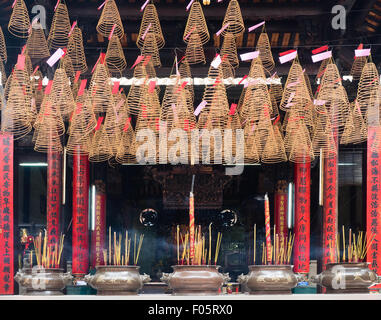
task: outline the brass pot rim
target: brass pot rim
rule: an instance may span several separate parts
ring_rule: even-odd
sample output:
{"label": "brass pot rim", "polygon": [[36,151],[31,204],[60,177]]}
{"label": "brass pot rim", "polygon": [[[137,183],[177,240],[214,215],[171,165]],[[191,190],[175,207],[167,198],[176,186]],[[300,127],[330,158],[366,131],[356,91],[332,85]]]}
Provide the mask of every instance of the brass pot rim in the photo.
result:
{"label": "brass pot rim", "polygon": [[372,263],[368,262],[364,261],[365,262],[341,262],[331,263],[327,263],[326,266],[335,266],[339,265],[344,266],[346,265],[351,266],[357,266],[355,265],[362,266],[368,266]]}
{"label": "brass pot rim", "polygon": [[43,268],[37,267],[39,268],[27,268],[20,270],[23,271],[27,271],[24,273],[32,273],[30,274],[39,273],[64,273],[64,269],[60,268]]}
{"label": "brass pot rim", "polygon": [[249,269],[292,269],[293,267],[293,265],[248,265]]}
{"label": "brass pot rim", "polygon": [[217,270],[222,267],[219,265],[173,265],[171,266],[174,270],[177,269],[186,268],[203,269],[207,268],[210,269],[215,269]]}
{"label": "brass pot rim", "polygon": [[113,268],[114,269],[130,269],[139,270],[140,268],[140,266],[129,265],[125,266],[119,265],[100,265],[96,266],[97,271],[99,269]]}

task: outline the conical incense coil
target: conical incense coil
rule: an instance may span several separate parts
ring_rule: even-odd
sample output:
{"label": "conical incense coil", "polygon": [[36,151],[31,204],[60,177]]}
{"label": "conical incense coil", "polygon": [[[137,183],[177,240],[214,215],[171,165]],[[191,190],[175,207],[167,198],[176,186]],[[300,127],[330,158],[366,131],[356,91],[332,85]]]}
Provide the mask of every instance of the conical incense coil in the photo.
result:
{"label": "conical incense coil", "polygon": [[31,76],[34,70],[33,69],[33,65],[31,61],[31,59],[28,54],[25,54],[25,71],[27,72],[28,76]]}
{"label": "conical incense coil", "polygon": [[264,163],[278,163],[287,161],[287,156],[285,151],[283,138],[278,125],[274,125],[269,132],[263,152],[260,160]]}
{"label": "conical incense coil", "polygon": [[191,33],[190,38],[186,48],[186,58],[188,63],[191,64],[206,63],[206,61],[203,47],[201,42],[200,35],[197,33]]}
{"label": "conical incense coil", "polygon": [[106,116],[104,120],[104,129],[105,133],[108,137],[108,141],[111,154],[112,157],[116,155],[120,140],[121,132],[119,121],[119,115],[113,105],[106,114]]}
{"label": "conical incense coil", "polygon": [[[287,151],[286,144],[287,138],[293,142],[290,144],[289,161],[296,163],[303,163],[312,161],[314,158],[314,156],[311,139],[310,138],[310,134],[305,125],[301,120],[297,126],[293,133],[287,132],[285,139],[285,148]],[[293,134],[292,138],[286,136]]]}
{"label": "conical incense coil", "polygon": [[364,67],[367,62],[367,57],[363,56],[364,57],[355,57],[354,61],[351,68],[350,75],[353,76],[353,80],[358,81],[360,78]]}
{"label": "conical incense coil", "polygon": [[55,105],[60,114],[66,119],[72,111],[73,112],[75,107],[75,103],[71,88],[69,79],[66,74],[65,68],[57,68],[55,73],[51,90],[51,100],[53,105]]}
{"label": "conical incense coil", "polygon": [[40,23],[37,23],[32,26],[30,37],[29,35],[26,45],[26,54],[28,54],[30,58],[35,59],[43,59],[50,56],[50,54],[47,42],[45,36],[44,31]]}
{"label": "conical incense coil", "polygon": [[[224,155],[223,159],[225,164],[244,164],[244,145],[237,144],[237,130],[242,129],[242,125],[239,116],[237,112],[233,114],[229,114],[227,124],[224,132],[224,151],[223,155]],[[229,134],[229,130],[231,130],[231,148],[229,148],[230,144],[227,146],[225,145],[227,142],[225,137]],[[241,159],[241,153],[243,156]]]}
{"label": "conical incense coil", "polygon": [[[113,34],[117,36],[118,38],[122,38],[124,34],[124,30],[120,15],[116,4],[114,0],[107,0],[103,8],[102,13],[96,28],[97,32],[106,38],[108,38],[111,32],[114,28]],[[115,29],[114,27],[115,24]]]}
{"label": "conical incense coil", "polygon": [[259,154],[257,146],[258,146],[253,130],[253,126],[254,125],[247,121],[244,129],[245,137],[245,145],[244,162],[248,164],[254,164],[259,163],[260,157],[259,159]]}
{"label": "conical incense coil", "polygon": [[4,87],[7,81],[7,78],[3,62],[1,60],[0,63],[0,67],[1,79],[1,83]]}
{"label": "conical incense coil", "polygon": [[89,150],[89,161],[94,162],[101,162],[106,161],[113,157],[113,154],[110,141],[109,142],[109,137],[106,133],[104,125],[102,125],[101,128],[94,133],[91,139],[91,144]]}
{"label": "conical incense coil", "polygon": [[62,67],[64,68],[67,76],[70,80],[72,87],[74,84],[75,76],[75,72],[73,66],[70,56],[66,54],[63,58],[61,58]]}
{"label": "conical incense coil", "polygon": [[161,110],[159,99],[156,91],[150,92],[149,91],[148,85],[144,85],[141,91],[140,108],[137,120],[136,127],[136,132],[142,129],[150,129],[157,133],[158,133],[158,122],[160,118],[160,114]]}
{"label": "conical incense coil", "polygon": [[121,73],[126,67],[127,65],[125,57],[122,46],[118,37],[117,36],[113,36],[109,42],[108,47],[105,58],[106,63],[109,70],[111,72]]}
{"label": "conical incense coil", "polygon": [[340,135],[344,129],[347,120],[350,115],[350,105],[345,88],[342,85],[333,91],[333,95],[331,100],[326,104],[328,115],[332,129],[335,135]]}
{"label": "conical incense coil", "polygon": [[111,83],[109,76],[108,70],[105,64],[98,63],[91,79],[88,91],[87,99],[91,100],[93,109],[93,112],[98,113],[107,112],[109,107],[113,104],[112,90]]}
{"label": "conical incense coil", "polygon": [[56,152],[62,153],[63,149],[62,145],[61,138],[57,133],[55,129],[56,128],[44,127],[37,131],[36,134],[36,140],[34,148],[34,150],[38,152],[47,153],[51,151]]}
{"label": "conical incense coil", "polygon": [[351,110],[350,115],[347,120],[341,137],[340,144],[356,144],[361,143],[367,140],[367,128],[362,116],[361,111],[359,107],[356,103],[351,103]]}
{"label": "conical incense coil", "polygon": [[314,112],[314,106],[312,101],[304,105],[300,103],[295,103],[290,111],[286,112],[283,122],[282,127],[283,131],[290,131],[294,130],[297,125],[299,120],[303,122],[307,127],[312,132],[315,125],[316,119],[316,112]]}
{"label": "conical incense coil", "polygon": [[63,48],[67,47],[69,34],[71,28],[69,16],[67,6],[61,0],[54,14],[49,34],[47,41],[50,50],[55,51],[59,48]]}
{"label": "conical incense coil", "polygon": [[235,69],[239,66],[239,62],[236,43],[234,35],[231,33],[226,33],[221,49],[220,55],[225,62],[225,59],[229,62],[234,69]]}
{"label": "conical incense coil", "polygon": [[234,79],[235,75],[235,71],[233,67],[230,63],[230,62],[226,60],[221,63],[223,76],[223,79]]}
{"label": "conical incense coil", "polygon": [[29,35],[30,20],[27,7],[26,6],[24,1],[22,0],[16,0],[9,22],[8,27],[8,31],[13,35],[16,37],[23,38],[27,38]]}
{"label": "conical incense coil", "polygon": [[223,22],[222,26],[228,25],[225,30],[222,31],[222,35],[225,36],[226,33],[232,33],[236,38],[244,32],[245,28],[239,4],[240,3],[236,0],[231,0],[229,3]]}
{"label": "conical incense coil", "polygon": [[151,56],[151,58],[150,59],[155,67],[160,67],[161,65],[160,57],[159,53],[159,49],[156,41],[156,37],[154,33],[152,32],[148,32],[144,39],[143,47],[142,47],[141,51],[141,55],[146,56]]}
{"label": "conical incense coil", "polygon": [[128,113],[132,115],[138,115],[141,109],[140,101],[143,87],[143,81],[147,82],[148,78],[147,71],[143,63],[140,63],[135,67],[133,77],[133,81],[131,86],[127,97]]}
{"label": "conical incense coil", "polygon": [[321,79],[324,74],[325,71],[327,66],[331,61],[331,59],[327,58],[329,59],[324,59],[321,63],[317,74],[316,76],[316,80],[319,79]]}
{"label": "conical incense coil", "polygon": [[275,75],[273,78],[273,80],[270,85],[269,92],[269,93],[275,100],[278,105],[281,102],[283,93],[283,87],[279,77],[277,76],[279,75]]}
{"label": "conical incense coil", "polygon": [[327,65],[323,76],[321,82],[317,97],[318,100],[326,101],[330,101],[332,99],[333,95],[333,91],[341,86],[342,86],[342,80],[340,74],[336,65],[332,62],[331,62],[327,64]]}
{"label": "conical incense coil", "polygon": [[358,88],[357,99],[357,103],[361,111],[364,118],[365,123],[368,124],[368,121],[372,121],[368,116],[369,114],[373,114],[368,112],[368,108],[375,105],[380,83],[379,74],[376,67],[374,63],[370,62],[364,65]]}
{"label": "conical incense coil", "polygon": [[74,71],[81,71],[82,73],[86,71],[87,70],[87,66],[85,54],[83,44],[82,32],[80,28],[76,26],[73,30],[68,42],[68,53],[72,61]]}
{"label": "conical incense coil", "polygon": [[7,59],[7,52],[5,40],[3,32],[1,26],[0,28],[0,61],[6,63]]}
{"label": "conical incense coil", "polygon": [[270,114],[272,114],[272,105],[269,93],[268,92],[267,86],[259,86],[253,85],[247,87],[245,95],[244,100],[241,107],[240,114],[241,118],[248,121],[253,121],[257,122],[263,114],[264,109],[268,115],[268,119],[270,119]]}
{"label": "conical incense coil", "polygon": [[76,103],[76,107],[73,113],[70,120],[70,125],[68,131],[69,134],[74,136],[75,138],[73,142],[79,141],[85,137],[89,137],[92,132],[96,126],[97,122],[96,123],[96,118],[92,110],[92,107],[88,100],[86,100],[86,92],[84,94],[78,97]]}
{"label": "conical incense coil", "polygon": [[136,138],[134,130],[131,124],[131,123],[127,126],[124,127],[126,128],[122,133],[120,143],[118,147],[118,150],[115,158],[117,162],[121,163],[122,164],[127,164],[136,163]]}
{"label": "conical incense coil", "polygon": [[156,8],[154,4],[149,3],[144,10],[142,21],[140,27],[139,34],[137,40],[137,46],[141,49],[144,45],[145,39],[144,34],[147,32],[147,28],[149,28],[149,32],[154,34],[156,42],[158,49],[160,49],[165,46],[165,42],[162,31]]}
{"label": "conical incense coil", "polygon": [[183,38],[184,42],[188,43],[190,40],[190,36],[194,33],[198,33],[202,46],[210,40],[210,36],[204,15],[201,4],[197,0],[193,2],[188,18],[186,26],[184,31]]}
{"label": "conical incense coil", "polygon": [[270,42],[267,33],[263,32],[262,32],[259,38],[257,43],[256,50],[259,51],[259,56],[266,71],[270,72],[274,69],[275,65],[275,63],[272,55]]}
{"label": "conical incense coil", "polygon": [[27,135],[32,129],[31,122],[30,124],[29,114],[27,110],[28,106],[27,101],[25,97],[23,89],[19,82],[14,78],[11,83],[8,97],[6,107],[3,106],[2,115],[2,131],[12,133],[15,139],[19,139]]}

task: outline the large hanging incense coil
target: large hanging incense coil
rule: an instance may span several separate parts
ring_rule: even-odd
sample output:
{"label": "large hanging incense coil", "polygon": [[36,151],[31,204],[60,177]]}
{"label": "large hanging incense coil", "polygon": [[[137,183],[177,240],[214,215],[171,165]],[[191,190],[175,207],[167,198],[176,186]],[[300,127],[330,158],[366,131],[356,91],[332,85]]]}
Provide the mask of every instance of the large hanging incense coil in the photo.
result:
{"label": "large hanging incense coil", "polygon": [[36,132],[36,140],[34,148],[35,151],[45,153],[52,152],[50,151],[62,153],[63,149],[62,145],[61,138],[58,134],[56,128],[48,126],[44,126]]}
{"label": "large hanging incense coil", "polygon": [[132,115],[138,115],[141,109],[140,100],[143,87],[143,81],[146,82],[148,81],[148,77],[146,67],[142,64],[144,63],[140,63],[135,67],[133,77],[133,81],[128,94],[127,99],[128,113]]}
{"label": "large hanging incense coil", "polygon": [[331,59],[327,58],[329,59],[324,59],[321,63],[317,74],[316,76],[316,80],[319,79],[321,79],[323,76],[325,71],[328,64],[331,63]]}
{"label": "large hanging incense coil", "polygon": [[[232,115],[229,114],[227,124],[224,133],[224,150],[223,155],[224,155],[223,159],[225,164],[244,164],[244,145],[237,143],[237,130],[242,129],[242,125],[239,116],[237,112]],[[231,149],[229,144],[226,147],[226,138],[227,134],[229,134],[229,130],[231,130]],[[243,158],[240,158],[241,153],[243,156]]]}
{"label": "large hanging incense coil", "polygon": [[70,56],[66,54],[63,58],[61,58],[62,67],[64,68],[67,76],[70,80],[72,87],[74,84],[75,76],[75,72],[73,66]]}
{"label": "large hanging incense coil", "polygon": [[345,88],[342,85],[333,91],[333,95],[331,100],[326,105],[329,118],[332,129],[336,136],[338,133],[340,136],[344,128],[347,120],[350,115],[350,105]]}
{"label": "large hanging incense coil", "polygon": [[33,25],[31,33],[27,40],[25,53],[29,55],[30,58],[35,59],[43,59],[50,56],[50,54],[48,46],[42,26],[40,23],[37,23]]}
{"label": "large hanging incense coil", "polygon": [[99,20],[96,28],[99,34],[100,34],[106,38],[108,38],[115,24],[115,26],[113,34],[117,36],[118,38],[122,38],[124,34],[124,30],[120,15],[116,4],[114,0],[107,0],[103,8],[101,16]]}
{"label": "large hanging incense coil", "polygon": [[256,138],[254,132],[253,127],[254,125],[249,122],[247,122],[244,128],[245,142],[245,147],[244,160],[245,164],[254,164],[259,163],[260,158],[259,157],[258,146]]}
{"label": "large hanging incense coil", "polygon": [[145,33],[149,26],[149,33],[153,33],[155,37],[156,42],[158,49],[160,49],[165,46],[165,42],[162,31],[156,8],[154,4],[149,3],[144,10],[142,21],[140,27],[139,34],[137,40],[137,45],[140,49],[144,46],[145,38],[143,39]]}
{"label": "large hanging incense coil", "polygon": [[236,69],[239,65],[239,61],[238,57],[237,50],[236,42],[234,34],[230,33],[226,33],[224,37],[224,40],[222,45],[220,54],[222,58],[223,58],[227,59],[230,63],[232,67]]}
{"label": "large hanging incense coil", "polygon": [[228,33],[232,33],[236,38],[244,32],[245,28],[239,4],[240,3],[236,0],[231,0],[229,3],[222,25],[224,26],[228,24],[227,28],[222,32],[223,37],[224,36]]}
{"label": "large hanging incense coil", "polygon": [[230,63],[230,62],[226,60],[221,63],[223,76],[223,79],[234,79],[235,75],[235,71],[233,67]]}
{"label": "large hanging incense coil", "polygon": [[261,156],[261,161],[264,163],[278,163],[287,161],[287,156],[285,151],[283,138],[278,125],[274,125],[268,132],[266,143],[264,147],[263,152]]}
{"label": "large hanging incense coil", "polygon": [[267,72],[271,72],[274,68],[275,67],[275,63],[272,55],[270,42],[267,33],[263,32],[262,32],[259,38],[257,43],[256,50],[259,51],[259,56],[261,60],[263,65]]}
{"label": "large hanging incense coil", "polygon": [[26,6],[24,1],[22,0],[16,0],[9,22],[8,27],[8,31],[13,35],[16,37],[23,38],[27,38],[29,34],[30,20],[27,7]]}
{"label": "large hanging incense coil", "polygon": [[367,62],[367,58],[369,58],[364,56],[362,57],[355,57],[354,61],[351,68],[350,75],[353,76],[353,80],[357,81],[358,80],[360,79],[362,72],[362,71],[364,67]]}
{"label": "large hanging incense coil", "polygon": [[191,64],[206,63],[206,61],[203,46],[201,42],[200,36],[199,33],[192,33],[189,38],[189,41],[186,48],[186,58],[188,63]]}
{"label": "large hanging incense coil", "polygon": [[75,26],[71,35],[69,38],[68,45],[68,54],[71,58],[74,70],[75,71],[79,71],[84,72],[87,70],[87,66],[85,54],[83,44],[82,32],[80,28],[76,26]]}
{"label": "large hanging incense coil", "polygon": [[106,126],[102,125],[99,130],[95,131],[91,139],[91,144],[89,150],[89,161],[94,162],[103,162],[108,160],[112,158],[113,154],[111,146],[109,139],[109,137],[106,133],[105,127]]}
{"label": "large hanging incense coil", "polygon": [[112,107],[106,114],[106,116],[104,120],[104,131],[108,138],[107,139],[109,144],[110,152],[111,157],[114,157],[116,155],[120,140],[121,132],[120,125],[117,120],[119,120],[119,117],[114,108]]}
{"label": "large hanging incense coil", "polygon": [[118,147],[117,153],[115,158],[117,162],[121,163],[122,164],[129,164],[136,163],[136,138],[134,130],[131,124],[126,128],[126,130],[122,132],[120,143]]}
{"label": "large hanging incense coil", "polygon": [[367,124],[373,120],[368,116],[373,114],[368,111],[370,107],[375,105],[379,88],[380,83],[379,74],[375,65],[373,62],[368,62],[364,66],[358,87],[357,99],[357,103],[361,111],[364,118],[365,123]]}
{"label": "large hanging incense coil", "polygon": [[341,137],[340,144],[356,144],[361,143],[367,140],[367,128],[358,105],[356,103],[352,103],[351,106],[350,115],[347,119],[342,136]]}
{"label": "large hanging incense coil", "polygon": [[108,68],[110,72],[120,73],[125,69],[127,65],[125,57],[122,46],[120,42],[120,39],[115,35],[114,35],[109,42],[108,47],[105,58],[106,63]]}
{"label": "large hanging incense coil", "polygon": [[9,94],[7,100],[6,107],[3,106],[2,115],[2,130],[13,134],[15,139],[19,139],[27,135],[32,129],[29,116],[28,109],[28,102],[24,94],[23,86],[13,77],[10,85]]}
{"label": "large hanging incense coil", "polygon": [[201,45],[205,44],[210,40],[210,36],[206,22],[200,2],[197,0],[193,2],[184,32],[183,37],[184,42],[188,43],[191,40],[189,36],[196,32],[199,36]]}
{"label": "large hanging incense coil", "polygon": [[342,80],[338,69],[336,65],[331,60],[327,65],[323,76],[321,81],[320,88],[318,95],[318,99],[325,100],[329,100],[329,99],[332,95],[332,91],[339,87],[340,86],[342,86]]}
{"label": "large hanging incense coil", "polygon": [[312,101],[304,105],[299,103],[295,103],[290,111],[286,112],[283,122],[282,127],[283,131],[292,131],[297,124],[299,120],[302,120],[305,125],[307,126],[308,130],[312,132],[314,128],[316,120],[316,112],[314,112],[314,106]]}
{"label": "large hanging incense coil", "polygon": [[303,121],[296,121],[295,129],[290,131],[286,132],[285,141],[285,149],[288,154],[289,161],[296,163],[303,163],[312,161],[314,159],[314,155],[311,141],[309,132]]}
{"label": "large hanging incense coil", "polygon": [[149,88],[148,84],[142,86],[141,90],[140,107],[138,116],[136,124],[136,132],[142,129],[150,129],[156,133],[158,133],[158,124],[160,117],[161,108],[160,105],[159,98],[156,91],[149,92]]}
{"label": "large hanging incense coil", "polygon": [[31,61],[31,59],[28,54],[25,54],[25,70],[29,76],[31,76],[34,70],[33,69],[33,65]]}
{"label": "large hanging incense coil", "polygon": [[0,62],[2,62],[6,63],[7,59],[7,52],[5,40],[3,32],[1,26],[0,29]]}
{"label": "large hanging incense coil", "polygon": [[55,51],[59,48],[63,48],[67,47],[69,34],[71,28],[69,16],[68,11],[66,4],[60,1],[55,12],[53,17],[51,26],[47,41],[50,50]]}
{"label": "large hanging incense coil", "polygon": [[73,112],[75,107],[75,103],[71,88],[69,79],[66,74],[66,72],[64,68],[61,67],[56,69],[51,90],[51,101],[53,105],[57,108],[57,110],[64,119],[66,119],[70,116],[68,115]]}
{"label": "large hanging incense coil", "polygon": [[283,93],[283,88],[282,84],[278,75],[273,76],[273,80],[270,85],[269,92],[269,93],[275,100],[278,105],[281,102]]}
{"label": "large hanging incense coil", "polygon": [[148,32],[144,39],[144,42],[141,51],[141,55],[146,56],[151,56],[150,61],[152,61],[154,67],[159,67],[161,66],[161,64],[158,45],[157,46],[156,38],[155,34],[152,32]]}
{"label": "large hanging incense coil", "polygon": [[265,71],[261,60],[258,56],[258,58],[252,60],[250,67],[250,69],[248,75],[248,81],[257,80],[257,85],[259,81],[259,84],[266,85],[266,80]]}

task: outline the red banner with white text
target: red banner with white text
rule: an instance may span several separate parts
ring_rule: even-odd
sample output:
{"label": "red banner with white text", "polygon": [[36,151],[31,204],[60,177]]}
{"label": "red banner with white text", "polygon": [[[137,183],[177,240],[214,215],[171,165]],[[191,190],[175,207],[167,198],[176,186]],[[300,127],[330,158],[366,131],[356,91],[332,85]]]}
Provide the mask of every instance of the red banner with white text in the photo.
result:
{"label": "red banner with white text", "polygon": [[96,180],[95,184],[96,188],[95,201],[93,228],[91,240],[91,264],[93,268],[99,265],[104,265],[105,263],[103,256],[103,249],[105,249],[106,233],[106,197],[105,186],[103,182],[97,182]]}
{"label": "red banner with white text", "polygon": [[287,190],[287,181],[282,180],[277,182],[274,198],[274,207],[275,217],[276,233],[280,235],[280,237],[285,239],[288,233],[287,216],[288,193]]}

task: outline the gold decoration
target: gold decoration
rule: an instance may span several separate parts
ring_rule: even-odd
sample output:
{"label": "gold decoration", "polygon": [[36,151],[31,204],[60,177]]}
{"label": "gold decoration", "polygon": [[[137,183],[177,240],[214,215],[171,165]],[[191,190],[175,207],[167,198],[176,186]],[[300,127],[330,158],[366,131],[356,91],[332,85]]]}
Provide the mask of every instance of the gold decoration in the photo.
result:
{"label": "gold decoration", "polygon": [[60,2],[54,14],[50,30],[47,41],[50,50],[55,51],[59,48],[63,48],[67,47],[70,29],[71,29],[70,20],[66,4],[61,1]]}
{"label": "gold decoration", "polygon": [[236,37],[240,36],[243,32],[244,32],[245,28],[243,20],[239,3],[237,0],[231,0],[229,3],[222,25],[224,26],[227,24],[229,24],[225,30],[221,33],[224,37],[227,33],[231,33]]}
{"label": "gold decoration", "polygon": [[122,38],[124,34],[124,30],[120,15],[116,4],[114,0],[107,0],[103,8],[101,16],[99,20],[96,28],[99,34],[100,34],[106,38],[108,38],[115,24],[116,25],[113,34],[117,36],[118,38]]}
{"label": "gold decoration", "polygon": [[75,71],[79,71],[84,72],[87,70],[87,66],[85,54],[83,44],[82,32],[80,28],[77,26],[75,26],[73,31],[70,37],[69,36],[68,47],[68,54],[71,58],[74,70]]}
{"label": "gold decoration", "polygon": [[109,42],[105,58],[106,63],[109,70],[111,72],[121,73],[126,67],[127,65],[125,57],[122,46],[120,42],[120,39],[115,35],[114,35]]}
{"label": "gold decoration", "polygon": [[29,35],[30,20],[27,7],[26,6],[24,1],[22,0],[16,0],[16,2],[11,15],[8,26],[8,31],[13,35],[16,37],[23,38],[27,38]]}

